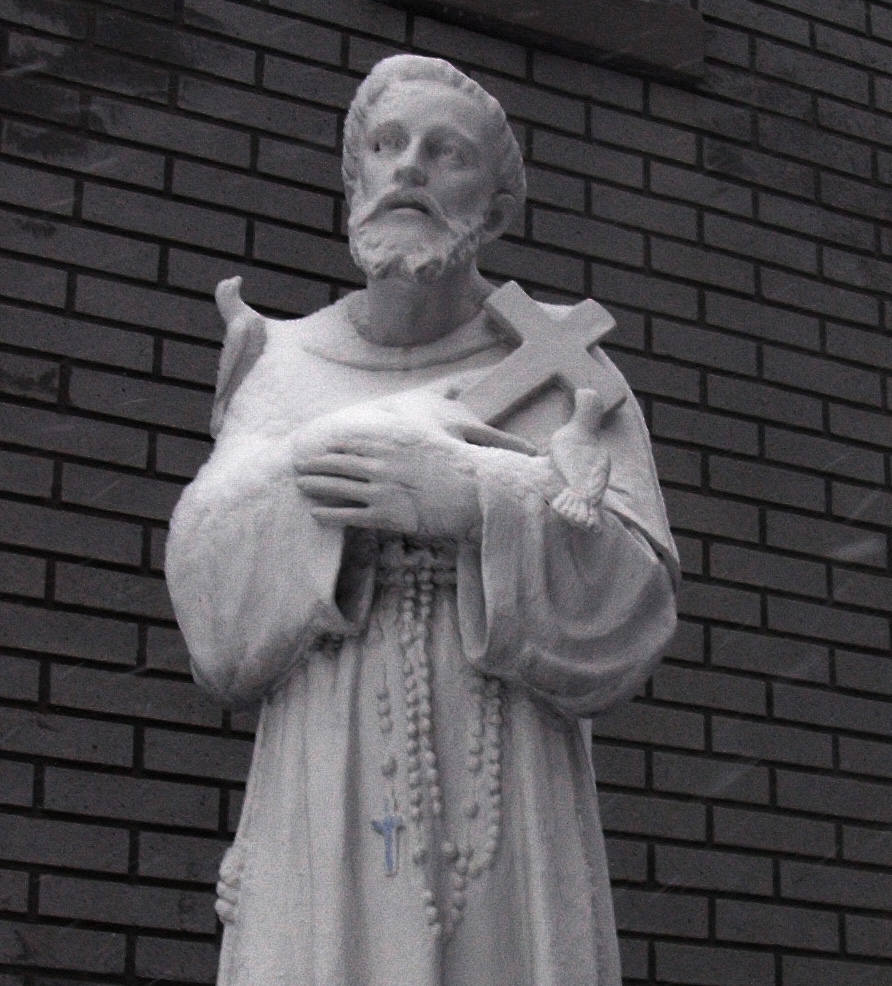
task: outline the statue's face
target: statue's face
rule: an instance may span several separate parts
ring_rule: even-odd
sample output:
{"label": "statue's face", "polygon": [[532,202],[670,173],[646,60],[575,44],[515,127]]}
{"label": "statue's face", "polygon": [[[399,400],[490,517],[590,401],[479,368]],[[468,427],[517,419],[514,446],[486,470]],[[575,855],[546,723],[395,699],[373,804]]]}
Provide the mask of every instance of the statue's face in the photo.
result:
{"label": "statue's face", "polygon": [[446,84],[427,82],[408,82],[390,87],[370,109],[358,157],[358,180],[353,198],[350,222],[351,244],[358,263],[372,277],[397,272],[413,277],[432,278],[476,253],[497,187],[494,172],[487,154],[485,115],[474,100]]}

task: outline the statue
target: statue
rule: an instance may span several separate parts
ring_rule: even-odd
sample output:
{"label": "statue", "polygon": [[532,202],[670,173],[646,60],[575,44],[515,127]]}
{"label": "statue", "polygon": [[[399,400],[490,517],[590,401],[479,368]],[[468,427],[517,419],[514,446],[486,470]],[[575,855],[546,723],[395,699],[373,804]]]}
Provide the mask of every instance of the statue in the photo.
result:
{"label": "statue", "polygon": [[221,283],[216,296],[227,326],[212,424],[215,450],[176,508],[168,546],[167,577],[198,682],[231,704],[263,699],[254,755],[239,832],[222,865],[217,909],[225,927],[218,983],[232,986],[620,986],[618,948],[586,729],[579,722],[633,692],[648,677],[674,630],[678,567],[640,410],[622,377],[596,344],[614,322],[593,300],[574,307],[538,304],[512,283],[496,290],[477,273],[477,249],[503,232],[526,195],[521,154],[499,104],[470,79],[442,60],[401,55],[380,62],[360,87],[346,121],[344,163],[352,254],[367,276],[367,287],[304,319],[264,319],[241,301],[238,277]]}

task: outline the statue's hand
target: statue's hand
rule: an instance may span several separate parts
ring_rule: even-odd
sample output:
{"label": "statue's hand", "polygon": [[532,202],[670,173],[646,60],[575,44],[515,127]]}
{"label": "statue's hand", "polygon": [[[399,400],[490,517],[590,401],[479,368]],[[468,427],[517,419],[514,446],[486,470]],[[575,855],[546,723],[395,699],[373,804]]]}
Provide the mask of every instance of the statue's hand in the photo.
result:
{"label": "statue's hand", "polygon": [[320,523],[394,531],[400,533],[479,542],[482,525],[476,464],[487,446],[527,452],[530,448],[521,440],[480,423],[452,402],[432,397],[420,405],[405,402],[378,405],[371,414],[357,414],[350,420],[334,418],[331,428],[310,454],[296,456],[297,484],[303,493],[319,502],[311,512]]}

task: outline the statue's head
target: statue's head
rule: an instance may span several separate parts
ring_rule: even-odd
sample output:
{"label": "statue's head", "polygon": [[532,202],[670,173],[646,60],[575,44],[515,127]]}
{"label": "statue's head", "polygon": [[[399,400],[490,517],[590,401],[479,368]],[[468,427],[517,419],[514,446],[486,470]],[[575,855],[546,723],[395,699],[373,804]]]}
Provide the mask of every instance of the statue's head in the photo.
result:
{"label": "statue's head", "polygon": [[500,236],[524,202],[526,186],[521,152],[500,104],[478,84],[444,60],[411,55],[397,55],[379,62],[359,87],[345,123],[343,173],[350,214],[351,251],[358,265],[372,278],[396,274],[432,281],[453,267],[473,260],[481,244]]}

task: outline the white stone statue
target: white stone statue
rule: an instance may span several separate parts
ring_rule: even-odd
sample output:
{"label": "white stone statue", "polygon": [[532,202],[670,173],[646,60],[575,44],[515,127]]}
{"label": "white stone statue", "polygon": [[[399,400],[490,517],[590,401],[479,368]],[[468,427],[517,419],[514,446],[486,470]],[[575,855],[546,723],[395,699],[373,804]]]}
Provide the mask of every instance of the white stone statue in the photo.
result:
{"label": "white stone statue", "polygon": [[621,375],[594,343],[613,325],[609,315],[591,300],[573,308],[535,303],[514,283],[496,290],[477,273],[477,249],[503,232],[526,195],[521,154],[498,102],[443,60],[401,55],[380,62],[360,87],[346,121],[344,164],[353,254],[369,286],[308,317],[285,322],[263,318],[240,301],[238,278],[221,283],[216,296],[227,325],[212,428],[217,445],[175,510],[168,548],[166,576],[198,682],[231,704],[263,699],[254,755],[239,831],[220,872],[218,912],[225,925],[220,986],[620,986],[617,941],[588,741],[580,722],[637,690],[674,632],[678,566],[641,413]]}

